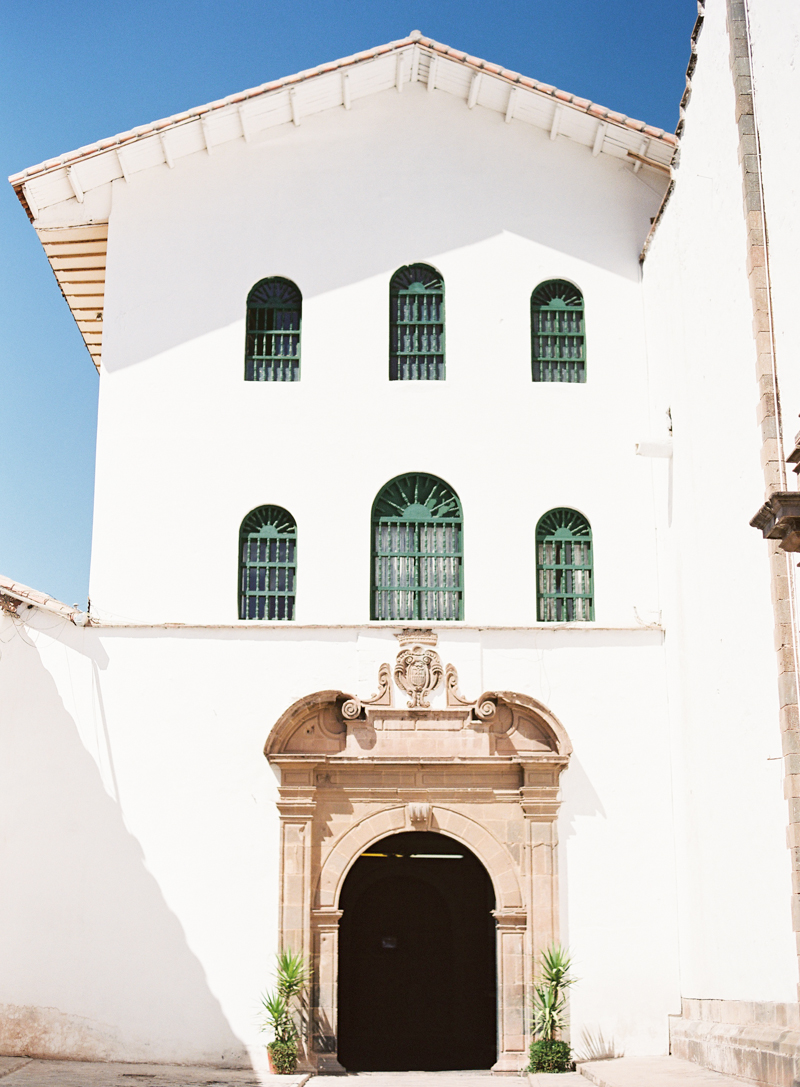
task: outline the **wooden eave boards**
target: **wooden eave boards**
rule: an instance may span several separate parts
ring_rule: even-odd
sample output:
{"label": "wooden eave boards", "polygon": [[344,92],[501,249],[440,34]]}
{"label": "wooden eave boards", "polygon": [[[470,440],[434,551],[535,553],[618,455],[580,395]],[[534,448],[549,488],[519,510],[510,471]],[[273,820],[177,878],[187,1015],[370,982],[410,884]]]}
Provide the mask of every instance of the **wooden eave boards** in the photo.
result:
{"label": "wooden eave boards", "polygon": [[96,223],[89,225],[57,229],[37,228],[37,232],[57,280],[96,367],[100,369],[108,223]]}

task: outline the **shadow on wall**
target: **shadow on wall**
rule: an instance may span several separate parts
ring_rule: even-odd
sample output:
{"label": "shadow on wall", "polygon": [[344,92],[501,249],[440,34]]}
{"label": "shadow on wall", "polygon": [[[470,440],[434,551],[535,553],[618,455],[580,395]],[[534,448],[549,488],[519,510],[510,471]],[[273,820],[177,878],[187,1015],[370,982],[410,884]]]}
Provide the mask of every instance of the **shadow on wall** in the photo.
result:
{"label": "shadow on wall", "polygon": [[[580,761],[573,751],[568,765],[561,775],[561,789],[562,801],[559,817],[559,836],[562,842],[561,849],[565,848],[565,839],[574,837],[577,833],[576,819],[596,816],[605,819],[606,814],[599,796]],[[569,866],[563,854],[559,866],[559,894],[561,906],[562,924],[561,938],[565,944],[569,946]]]}
{"label": "shadow on wall", "polygon": [[624,1051],[618,1048],[613,1036],[606,1038],[599,1027],[593,1032],[587,1028],[583,1029],[580,1041],[575,1050],[575,1059],[580,1062],[617,1059],[624,1056]]}
{"label": "shadow on wall", "polygon": [[[638,283],[639,253],[666,184],[635,174],[624,161],[593,158],[588,148],[568,140],[551,141],[549,133],[524,124],[507,126],[501,113],[467,109],[461,100],[445,94],[430,96],[422,86],[399,95],[392,90],[354,103],[351,111],[335,109],[304,119],[302,126],[280,125],[246,145],[237,141],[182,162],[180,171],[144,171],[132,186],[115,189],[115,210],[109,244],[110,268],[126,268],[125,286],[116,270],[107,285],[107,302],[122,306],[103,365],[114,371],[244,320],[246,293],[262,276],[283,275],[297,283],[305,300],[385,274],[386,284],[380,291],[381,323],[388,319],[388,278],[398,267],[415,260],[431,261],[507,232],[551,250],[547,268],[533,249],[527,253],[528,294],[542,277],[561,274],[560,252]],[[486,275],[508,274],[502,267]]]}
{"label": "shadow on wall", "polygon": [[176,917],[169,909],[154,878],[146,870],[140,845],[125,827],[119,806],[106,794],[95,762],[88,754],[50,676],[21,626],[8,624],[0,662],[3,758],[0,764],[0,860],[7,890],[0,901],[0,1053],[91,1060],[168,1061],[250,1067],[245,1048],[232,1030]]}
{"label": "shadow on wall", "polygon": [[606,814],[599,796],[579,760],[573,752],[568,765],[561,777],[562,803],[559,821],[561,826],[566,829],[567,837],[576,836],[576,819],[596,816],[605,819]]}

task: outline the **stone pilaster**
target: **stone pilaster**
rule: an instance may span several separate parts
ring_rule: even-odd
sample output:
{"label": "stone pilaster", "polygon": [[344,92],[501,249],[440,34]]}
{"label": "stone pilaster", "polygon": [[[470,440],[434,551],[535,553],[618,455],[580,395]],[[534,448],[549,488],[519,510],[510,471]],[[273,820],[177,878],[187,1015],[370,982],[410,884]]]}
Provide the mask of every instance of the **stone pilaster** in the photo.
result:
{"label": "stone pilaster", "polygon": [[[758,396],[757,416],[761,432],[761,460],[767,499],[775,492],[786,492],[787,485],[776,362],[769,259],[769,241],[761,164],[761,150],[754,91],[749,22],[746,0],[727,0],[727,20],[730,48],[730,62],[735,94],[735,105],[747,240],[746,265],[752,305]],[[785,769],[785,794],[789,802],[788,839],[792,860],[792,917],[800,952],[800,791],[797,775],[800,771],[800,745],[798,731],[797,657],[797,616],[791,555],[781,548],[778,540],[769,539],[768,543],[782,737]]]}
{"label": "stone pilaster", "polygon": [[497,922],[497,979],[500,1011],[498,1026],[498,1059],[492,1070],[498,1072],[518,1072],[524,1065],[526,1042],[526,966],[525,943],[527,917],[524,911],[507,912],[493,911]]}
{"label": "stone pilaster", "polygon": [[312,1001],[314,1021],[312,1025],[313,1048],[316,1068],[322,1073],[344,1072],[336,1056],[338,1027],[337,1021],[338,949],[339,922],[343,911],[336,909],[328,908],[314,910],[312,920],[314,927],[314,990]]}
{"label": "stone pilaster", "polygon": [[311,899],[311,825],[315,806],[313,801],[299,801],[293,799],[279,801],[281,848],[279,886],[280,890],[279,911],[280,924],[279,939],[280,946],[302,954],[306,961],[310,961],[312,951],[310,919]]}

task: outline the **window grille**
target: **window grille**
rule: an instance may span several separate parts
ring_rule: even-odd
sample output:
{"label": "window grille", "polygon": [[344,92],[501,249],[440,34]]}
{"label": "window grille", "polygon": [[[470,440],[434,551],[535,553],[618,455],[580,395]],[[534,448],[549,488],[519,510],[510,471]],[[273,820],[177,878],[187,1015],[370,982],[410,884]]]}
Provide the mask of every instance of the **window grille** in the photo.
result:
{"label": "window grille", "polygon": [[294,283],[282,277],[271,277],[260,281],[251,289],[247,300],[245,381],[298,381],[300,376],[300,337],[302,310],[302,295]]}
{"label": "window grille", "polygon": [[445,380],[444,319],[444,282],[439,272],[426,264],[413,264],[399,269],[393,275],[390,284],[390,380]]}
{"label": "window grille", "polygon": [[243,521],[240,531],[239,554],[239,619],[293,620],[295,610],[297,529],[294,519],[284,508],[272,505],[265,505],[251,511]]}
{"label": "window grille", "polygon": [[552,280],[538,285],[531,297],[532,368],[534,382],[586,382],[586,353],[583,297],[577,286],[562,280]]}
{"label": "window grille", "polygon": [[581,514],[571,509],[560,508],[549,511],[541,518],[536,528],[538,619],[543,622],[589,621],[594,619],[593,596],[592,543],[589,523]]}
{"label": "window grille", "polygon": [[463,618],[463,526],[461,505],[457,495],[443,480],[431,475],[413,473],[396,477],[384,486],[375,500],[372,511],[372,593],[371,618],[381,620],[459,620]]}

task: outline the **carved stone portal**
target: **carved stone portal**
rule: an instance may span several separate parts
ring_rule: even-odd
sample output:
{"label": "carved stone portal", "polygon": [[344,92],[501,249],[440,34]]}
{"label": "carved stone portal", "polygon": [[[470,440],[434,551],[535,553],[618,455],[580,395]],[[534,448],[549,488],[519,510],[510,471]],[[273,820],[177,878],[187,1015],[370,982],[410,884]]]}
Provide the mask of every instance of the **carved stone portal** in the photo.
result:
{"label": "carved stone portal", "polygon": [[[435,650],[436,635],[429,631],[404,631],[395,667],[381,665],[377,694],[363,699],[337,691],[323,691],[300,700],[278,720],[267,742],[264,755],[280,769],[279,808],[281,823],[280,944],[302,952],[313,963],[314,977],[309,1034],[304,1040],[307,1069],[339,1070],[336,1050],[339,895],[348,870],[364,850],[383,837],[405,830],[428,829],[451,837],[470,848],[486,867],[494,885],[496,900],[499,1033],[497,1071],[518,1071],[525,1063],[529,1035],[528,1014],[534,957],[558,936],[557,833],[560,772],[568,762],[571,746],[563,727],[546,708],[528,696],[506,691],[488,691],[471,701],[460,694],[456,670],[449,664],[445,671]],[[431,709],[427,702],[445,678],[445,707]],[[410,696],[406,707],[393,706],[392,671],[398,687]]]}

